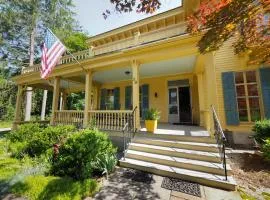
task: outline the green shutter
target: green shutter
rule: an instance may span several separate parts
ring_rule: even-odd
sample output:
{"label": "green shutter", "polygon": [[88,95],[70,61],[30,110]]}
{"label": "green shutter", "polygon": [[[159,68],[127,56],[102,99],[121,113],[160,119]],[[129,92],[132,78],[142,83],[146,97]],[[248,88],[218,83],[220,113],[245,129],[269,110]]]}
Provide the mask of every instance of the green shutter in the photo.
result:
{"label": "green shutter", "polygon": [[265,118],[266,118],[270,119],[270,68],[261,68],[260,70],[260,74],[261,86],[263,102],[264,108]]}
{"label": "green shutter", "polygon": [[149,108],[149,85],[143,85],[141,86],[142,90],[142,109],[141,107],[142,111],[142,117],[144,120],[145,114],[145,113]]}
{"label": "green shutter", "polygon": [[120,110],[120,88],[118,87],[116,88],[114,88],[114,109],[116,110]]}
{"label": "green shutter", "polygon": [[101,110],[105,110],[106,108],[106,103],[107,89],[101,89],[101,93],[100,104],[100,108]]}
{"label": "green shutter", "polygon": [[236,93],[234,77],[234,73],[232,72],[226,72],[222,73],[223,92],[224,96],[224,104],[226,119],[227,125],[239,125],[239,117],[237,105]]}
{"label": "green shutter", "polygon": [[125,89],[125,109],[128,110],[132,110],[132,88],[131,86],[127,86]]}

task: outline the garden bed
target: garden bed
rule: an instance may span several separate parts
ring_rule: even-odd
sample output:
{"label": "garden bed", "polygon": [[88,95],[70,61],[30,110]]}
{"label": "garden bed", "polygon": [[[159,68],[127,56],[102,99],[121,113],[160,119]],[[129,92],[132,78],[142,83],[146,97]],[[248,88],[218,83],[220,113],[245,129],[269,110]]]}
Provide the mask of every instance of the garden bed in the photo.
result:
{"label": "garden bed", "polygon": [[230,159],[230,164],[233,170],[233,175],[239,187],[239,191],[243,199],[250,200],[270,200],[270,163],[264,160],[262,156],[256,153],[251,151],[247,152],[236,151],[232,151],[227,153],[227,154]]}
{"label": "garden bed", "polygon": [[93,196],[100,188],[103,177],[113,171],[116,164],[116,149],[108,138],[106,134],[96,130],[86,130],[78,131],[72,126],[51,127],[51,126],[46,127],[35,124],[22,125],[18,131],[14,131],[0,136],[0,199],[12,199],[16,197],[24,198],[30,200],[50,199],[67,200],[78,200]]}

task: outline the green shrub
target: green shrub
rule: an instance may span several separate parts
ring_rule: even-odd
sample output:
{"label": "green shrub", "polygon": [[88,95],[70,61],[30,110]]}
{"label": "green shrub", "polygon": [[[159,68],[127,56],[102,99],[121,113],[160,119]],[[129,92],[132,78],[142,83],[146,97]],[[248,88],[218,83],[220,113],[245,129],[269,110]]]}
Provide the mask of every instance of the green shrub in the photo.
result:
{"label": "green shrub", "polygon": [[160,113],[157,109],[153,108],[149,108],[151,109],[146,110],[145,115],[145,120],[159,120],[160,118]]}
{"label": "green shrub", "polygon": [[10,148],[9,148],[14,157],[21,158],[25,154],[26,154],[32,157],[39,156],[42,154],[46,153],[47,150],[53,147],[53,145],[59,143],[67,137],[71,133],[75,131],[75,126],[54,126],[56,127],[49,126],[45,128],[40,127],[39,124],[27,124],[20,126],[18,130],[12,131],[10,135],[7,136],[10,141]]}
{"label": "green shrub", "polygon": [[265,139],[270,138],[270,120],[268,119],[264,119],[266,120],[257,121],[254,126],[253,129],[253,130],[255,133],[255,138],[259,143],[263,143],[263,142]]}
{"label": "green shrub", "polygon": [[52,173],[56,175],[63,176],[68,176],[72,177],[76,179],[84,179],[88,178],[92,176],[95,169],[95,164],[97,163],[97,159],[103,154],[108,154],[112,155],[116,153],[116,149],[108,138],[106,134],[95,130],[86,129],[78,132],[70,136],[64,144],[59,147],[59,153],[52,166]]}
{"label": "green shrub", "polygon": [[264,144],[262,145],[262,149],[263,155],[266,160],[270,161],[270,138],[269,138],[265,140],[264,139]]}
{"label": "green shrub", "polygon": [[42,130],[39,124],[35,123],[28,123],[30,124],[26,124],[19,126],[19,128],[17,130],[9,132],[11,133],[7,135],[7,139],[8,139],[12,142],[23,142],[31,140],[34,136],[34,135],[38,133]]}

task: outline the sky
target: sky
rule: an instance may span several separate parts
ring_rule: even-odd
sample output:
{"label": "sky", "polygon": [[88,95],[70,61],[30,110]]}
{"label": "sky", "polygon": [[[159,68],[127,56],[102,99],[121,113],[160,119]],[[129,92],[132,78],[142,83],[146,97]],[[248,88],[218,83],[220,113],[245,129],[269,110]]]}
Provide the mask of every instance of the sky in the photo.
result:
{"label": "sky", "polygon": [[[74,10],[76,14],[76,17],[83,29],[86,30],[89,36],[94,36],[99,34],[125,25],[151,16],[153,15],[147,14],[138,14],[134,11],[130,13],[120,14],[114,12],[105,20],[101,14],[107,9],[112,10],[113,6],[111,5],[110,0],[74,0],[75,6]],[[160,0],[162,4],[160,9],[154,14],[156,14],[181,6],[181,0]]]}

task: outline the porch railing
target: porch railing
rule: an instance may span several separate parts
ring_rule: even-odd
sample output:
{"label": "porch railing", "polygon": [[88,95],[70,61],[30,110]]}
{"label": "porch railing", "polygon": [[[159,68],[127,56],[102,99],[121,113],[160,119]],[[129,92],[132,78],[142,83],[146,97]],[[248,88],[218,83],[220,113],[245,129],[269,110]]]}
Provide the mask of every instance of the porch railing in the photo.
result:
{"label": "porch railing", "polygon": [[[81,51],[74,53],[73,52],[73,56],[69,55],[66,55],[61,58],[58,64],[58,65],[70,63],[75,62],[75,57],[78,60],[82,60],[90,57],[93,56],[90,49],[82,51]],[[34,72],[39,72],[41,68],[41,64],[37,64],[30,67],[24,67],[21,72],[21,74],[33,73]]]}
{"label": "porch railing", "polygon": [[223,165],[224,173],[226,181],[227,181],[227,174],[226,157],[226,147],[225,149],[226,138],[225,136],[219,120],[217,114],[213,105],[211,107],[213,115],[214,129],[214,133],[217,143],[219,150],[221,161]]}
{"label": "porch railing", "polygon": [[77,127],[77,128],[81,128],[83,127],[84,111],[68,110],[63,110],[61,111],[56,111],[55,114],[55,123],[58,124],[69,125],[73,125]]}
{"label": "porch railing", "polygon": [[124,111],[126,110],[91,110],[93,111],[89,111],[89,122],[99,129],[104,130],[118,131],[122,131],[122,130],[126,124],[128,122],[132,124],[132,127],[134,127],[134,123],[135,123],[132,110]]}

